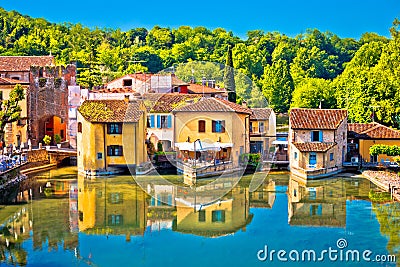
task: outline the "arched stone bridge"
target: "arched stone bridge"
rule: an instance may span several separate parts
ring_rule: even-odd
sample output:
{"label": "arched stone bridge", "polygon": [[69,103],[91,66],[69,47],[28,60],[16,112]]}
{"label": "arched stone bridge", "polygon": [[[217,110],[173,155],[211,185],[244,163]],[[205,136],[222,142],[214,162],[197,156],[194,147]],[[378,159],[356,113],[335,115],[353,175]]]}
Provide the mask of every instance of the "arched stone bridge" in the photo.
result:
{"label": "arched stone bridge", "polygon": [[65,158],[74,157],[78,156],[77,155],[77,151],[75,149],[63,148],[57,149],[59,148],[52,148],[48,149],[35,149],[27,152],[28,163],[29,162],[40,162],[47,161],[51,164],[55,163],[58,164],[62,162]]}

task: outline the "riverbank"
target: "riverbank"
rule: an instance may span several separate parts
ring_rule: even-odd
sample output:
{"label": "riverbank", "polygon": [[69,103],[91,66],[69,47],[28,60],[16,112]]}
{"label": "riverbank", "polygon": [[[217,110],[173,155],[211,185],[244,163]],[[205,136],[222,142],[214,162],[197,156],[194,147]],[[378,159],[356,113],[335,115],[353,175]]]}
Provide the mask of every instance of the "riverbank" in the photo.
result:
{"label": "riverbank", "polygon": [[392,191],[393,198],[398,201],[400,201],[400,180],[397,174],[385,171],[377,171],[367,170],[362,172],[362,175],[380,188],[388,192]]}
{"label": "riverbank", "polygon": [[34,173],[39,172],[45,171],[53,169],[57,167],[57,164],[55,163],[50,164],[47,162],[31,162],[27,164],[20,169],[20,173],[26,175]]}

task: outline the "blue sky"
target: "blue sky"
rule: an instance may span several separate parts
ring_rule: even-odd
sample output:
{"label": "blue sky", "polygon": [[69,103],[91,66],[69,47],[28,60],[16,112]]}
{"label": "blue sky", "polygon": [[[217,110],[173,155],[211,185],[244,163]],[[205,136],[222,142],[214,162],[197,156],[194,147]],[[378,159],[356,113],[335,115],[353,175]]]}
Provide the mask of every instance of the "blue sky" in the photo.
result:
{"label": "blue sky", "polygon": [[52,22],[64,22],[81,23],[86,26],[93,27],[100,27],[119,28],[123,30],[139,27],[144,27],[150,29],[155,25],[166,27],[176,28],[182,25],[197,26],[204,26],[211,29],[220,27],[233,31],[235,35],[245,38],[247,30],[260,29],[266,31],[278,31],[287,35],[292,36],[303,33],[309,28],[317,28],[322,31],[330,31],[342,37],[348,37],[359,38],[363,32],[375,32],[381,35],[390,36],[389,30],[395,17],[400,18],[400,0],[333,0],[329,1],[315,0],[274,0],[222,1],[213,0],[192,1],[184,0],[164,1],[154,0],[150,1],[122,0],[113,0],[109,1],[99,0],[70,0],[66,1],[42,0],[0,0],[0,6],[7,10],[15,10],[25,15],[44,18]]}

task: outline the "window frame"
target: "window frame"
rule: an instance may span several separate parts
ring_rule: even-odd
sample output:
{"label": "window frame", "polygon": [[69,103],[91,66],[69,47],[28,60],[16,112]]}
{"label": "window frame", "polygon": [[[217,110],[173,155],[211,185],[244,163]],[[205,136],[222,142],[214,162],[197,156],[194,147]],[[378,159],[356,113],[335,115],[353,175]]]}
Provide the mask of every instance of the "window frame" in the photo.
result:
{"label": "window frame", "polygon": [[122,123],[108,123],[107,126],[107,134],[113,135],[118,134],[122,134]]}
{"label": "window frame", "polygon": [[119,145],[111,145],[107,146],[107,156],[123,156],[123,147]]}
{"label": "window frame", "polygon": [[206,121],[204,120],[198,120],[198,132],[201,133],[205,133],[206,131]]}

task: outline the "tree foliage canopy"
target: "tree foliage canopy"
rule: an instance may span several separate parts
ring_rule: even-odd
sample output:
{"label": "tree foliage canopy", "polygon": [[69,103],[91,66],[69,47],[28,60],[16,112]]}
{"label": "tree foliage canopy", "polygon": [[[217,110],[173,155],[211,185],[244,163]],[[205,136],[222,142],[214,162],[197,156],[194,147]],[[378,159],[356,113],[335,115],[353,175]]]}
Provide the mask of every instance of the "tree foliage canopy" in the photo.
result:
{"label": "tree foliage canopy", "polygon": [[[54,55],[58,64],[78,63],[78,80],[82,86],[89,87],[100,85],[123,74],[139,71],[146,71],[154,73],[166,68],[193,61],[207,61],[225,64],[228,52],[232,54],[230,65],[248,77],[259,87],[271,106],[278,112],[287,112],[290,106],[315,107],[317,98],[324,98],[322,106],[332,108],[349,108],[349,119],[355,122],[367,122],[374,120],[389,125],[400,126],[400,35],[399,31],[400,21],[396,18],[390,30],[391,39],[372,32],[365,32],[358,41],[352,38],[342,38],[332,33],[311,29],[294,37],[289,37],[278,32],[249,31],[245,40],[239,38],[231,32],[221,28],[210,30],[204,27],[196,27],[184,26],[174,29],[156,26],[151,29],[137,28],[124,31],[117,29],[97,28],[91,29],[80,24],[63,23],[55,24],[42,19],[34,19],[14,11],[8,12],[0,8],[0,55]],[[244,79],[234,79],[238,86],[237,102],[246,99],[250,103],[253,97],[259,98],[261,94],[246,89]]]}

